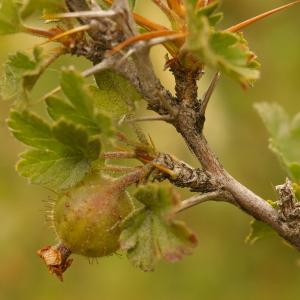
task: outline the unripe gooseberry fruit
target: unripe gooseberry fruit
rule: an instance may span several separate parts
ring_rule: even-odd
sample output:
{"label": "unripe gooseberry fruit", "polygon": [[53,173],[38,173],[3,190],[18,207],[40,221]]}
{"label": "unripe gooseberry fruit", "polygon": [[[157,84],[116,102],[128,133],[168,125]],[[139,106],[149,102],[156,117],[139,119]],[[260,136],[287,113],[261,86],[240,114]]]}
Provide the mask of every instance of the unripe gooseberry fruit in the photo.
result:
{"label": "unripe gooseberry fruit", "polygon": [[111,178],[98,177],[89,180],[71,190],[59,197],[54,209],[54,225],[60,242],[72,252],[89,257],[101,257],[111,255],[119,249],[120,223],[133,209],[131,201],[125,191],[126,186],[125,181]]}

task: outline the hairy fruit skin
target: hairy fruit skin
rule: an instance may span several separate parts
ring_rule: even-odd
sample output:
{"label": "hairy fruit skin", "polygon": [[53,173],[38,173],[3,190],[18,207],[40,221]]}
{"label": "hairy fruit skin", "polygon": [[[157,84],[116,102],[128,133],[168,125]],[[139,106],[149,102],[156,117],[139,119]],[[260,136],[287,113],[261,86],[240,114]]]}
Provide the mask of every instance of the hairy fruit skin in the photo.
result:
{"label": "hairy fruit skin", "polygon": [[89,257],[100,257],[110,255],[117,251],[119,247],[119,239],[120,231],[119,224],[132,210],[132,204],[122,186],[118,185],[118,181],[110,178],[98,178],[97,180],[93,179],[81,185],[62,195],[58,200],[54,210],[54,223],[57,235],[62,243],[72,251],[72,253],[83,255]]}

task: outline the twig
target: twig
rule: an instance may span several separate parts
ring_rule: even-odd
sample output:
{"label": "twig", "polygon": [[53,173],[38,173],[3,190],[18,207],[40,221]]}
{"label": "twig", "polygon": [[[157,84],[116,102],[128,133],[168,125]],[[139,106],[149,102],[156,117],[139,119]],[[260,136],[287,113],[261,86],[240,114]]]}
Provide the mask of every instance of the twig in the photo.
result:
{"label": "twig", "polygon": [[182,201],[179,208],[178,208],[176,212],[180,212],[187,209],[199,204],[210,201],[227,201],[223,192],[217,191],[213,191],[215,192],[212,192],[204,194],[199,194],[191,197],[187,199]]}
{"label": "twig", "polygon": [[[295,234],[285,223],[280,222],[278,212],[267,202],[247,188],[230,175],[223,167],[212,150],[210,148],[201,130],[199,130],[199,122],[198,118],[199,103],[197,97],[197,80],[201,77],[201,72],[194,72],[189,69],[184,69],[180,64],[176,64],[176,58],[172,71],[176,78],[176,98],[173,97],[161,84],[154,73],[149,57],[148,49],[142,49],[130,60],[126,60],[122,66],[118,65],[118,71],[129,79],[133,85],[137,88],[148,102],[148,108],[158,113],[163,116],[168,115],[174,117],[174,121],[172,123],[185,140],[188,146],[202,165],[202,170],[191,169],[191,172],[185,177],[189,180],[192,177],[195,186],[202,185],[203,188],[207,188],[207,182],[210,189],[205,192],[214,192],[213,188],[217,186],[221,189],[230,194],[233,198],[233,203],[253,217],[270,225],[274,229],[285,239],[300,251],[300,238],[299,234]],[[123,40],[137,34],[133,21],[132,15],[129,9],[127,1],[117,0],[115,4],[123,3],[123,15],[124,19],[120,18],[118,21],[119,28],[123,28],[124,35]],[[103,62],[87,71],[86,75],[95,73],[103,68],[107,67],[108,61],[111,68],[114,64],[116,59],[121,59],[117,54],[113,59],[107,58]],[[174,173],[177,169],[179,178],[182,174],[182,166],[180,162],[176,163],[173,160],[171,167],[166,162],[166,158],[157,164],[168,167]],[[72,5],[74,11],[87,10],[78,7],[84,6],[85,1],[81,0],[66,0],[70,3],[77,3],[77,9],[74,9],[75,5]],[[204,103],[204,112],[210,96],[211,91],[208,90]],[[227,29],[233,31],[239,30],[241,25]],[[300,0],[289,5],[300,3]],[[166,178],[172,182],[172,178]],[[189,170],[188,166],[183,169]],[[204,181],[199,180],[202,176]]]}

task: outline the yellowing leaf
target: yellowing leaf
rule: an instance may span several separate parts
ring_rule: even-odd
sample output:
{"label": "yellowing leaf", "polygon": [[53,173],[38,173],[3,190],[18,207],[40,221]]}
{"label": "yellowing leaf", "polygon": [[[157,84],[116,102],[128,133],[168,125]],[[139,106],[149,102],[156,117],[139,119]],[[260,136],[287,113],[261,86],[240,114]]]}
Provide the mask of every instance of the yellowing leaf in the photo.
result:
{"label": "yellowing leaf", "polygon": [[136,199],[140,202],[144,204],[144,207],[133,212],[122,224],[122,232],[120,238],[121,249],[125,250],[130,261],[137,267],[145,271],[152,271],[158,259],[162,258],[170,262],[174,262],[182,259],[184,255],[191,254],[192,250],[197,245],[197,239],[194,233],[188,229],[183,222],[175,220],[174,211],[178,204],[171,191],[155,185],[149,185],[139,188],[135,195]]}

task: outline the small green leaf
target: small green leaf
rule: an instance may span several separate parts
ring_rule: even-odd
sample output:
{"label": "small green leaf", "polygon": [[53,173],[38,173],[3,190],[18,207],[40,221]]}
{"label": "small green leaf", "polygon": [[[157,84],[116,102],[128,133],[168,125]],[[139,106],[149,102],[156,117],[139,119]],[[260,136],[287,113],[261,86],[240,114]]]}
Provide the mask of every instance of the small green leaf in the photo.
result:
{"label": "small green leaf", "polygon": [[0,35],[11,34],[16,33],[22,30],[23,28],[19,15],[19,9],[20,7],[15,0],[2,0],[0,4]]}
{"label": "small green leaf", "polygon": [[29,178],[30,183],[40,185],[54,190],[58,192],[72,187],[82,180],[88,173],[90,169],[89,162],[80,155],[72,153],[66,153],[63,155],[60,153],[42,150],[29,150],[21,154],[19,162],[17,164],[17,170],[20,174],[22,176]]}
{"label": "small green leaf", "polygon": [[99,110],[96,106],[96,101],[87,84],[85,84],[83,77],[78,73],[71,69],[63,71],[62,75],[61,86],[64,93],[68,99],[68,102],[56,97],[52,96],[46,99],[48,113],[54,121],[62,118],[69,120],[84,127],[90,134],[95,135],[102,133],[106,135],[111,136],[113,133],[111,126],[111,120],[107,113]]}
{"label": "small green leaf", "polygon": [[35,47],[31,56],[26,53],[18,52],[13,55],[9,56],[8,60],[4,67],[5,71],[2,80],[1,78],[0,89],[1,95],[3,99],[12,99],[27,98],[29,93],[44,70],[43,64],[44,58],[42,55],[42,48]]}
{"label": "small green leaf", "polygon": [[218,1],[214,2],[205,8],[195,9],[193,1],[186,1],[186,5],[188,14],[188,23],[189,35],[183,49],[186,51],[192,52],[199,64],[207,65],[227,74],[231,77],[239,81],[242,85],[246,87],[259,77],[259,73],[258,69],[259,65],[255,58],[254,53],[249,50],[247,43],[242,35],[223,31],[217,31],[213,26],[223,17],[219,14],[213,14],[218,5]]}
{"label": "small green leaf", "polygon": [[135,108],[135,102],[141,101],[142,97],[141,94],[136,90],[128,80],[114,71],[108,70],[99,73],[95,75],[95,79],[98,87],[98,89],[92,88],[93,94],[96,100],[95,103],[100,109],[108,112],[114,117],[119,117],[131,111]]}
{"label": "small green leaf", "polygon": [[282,107],[277,104],[263,103],[257,103],[255,107],[262,119],[271,136],[269,146],[272,151],[276,154],[282,163],[287,170],[290,176],[296,181],[300,181],[300,151],[299,153],[300,145],[300,124],[299,119],[300,115],[298,114],[293,118],[289,117]]}
{"label": "small green leaf", "polygon": [[246,237],[245,242],[246,243],[252,245],[257,241],[261,239],[276,235],[276,232],[267,224],[257,220],[253,219],[250,224],[251,226],[250,232],[248,236]]}
{"label": "small green leaf", "polygon": [[152,184],[139,188],[135,195],[136,199],[145,206],[133,212],[122,224],[122,232],[120,238],[121,249],[125,250],[129,259],[135,266],[140,268],[144,271],[152,271],[158,259],[162,258],[170,262],[174,262],[182,259],[184,255],[190,254],[197,243],[196,235],[189,230],[183,222],[174,220],[175,212],[178,202],[170,190]]}
{"label": "small green leaf", "polygon": [[21,10],[21,17],[26,18],[36,12],[40,12],[45,10],[48,12],[56,12],[63,11],[65,10],[65,6],[64,1],[58,0],[50,0],[52,1],[46,0],[23,0],[23,6]]}
{"label": "small green leaf", "polygon": [[97,87],[93,86],[90,86],[90,92],[92,95],[95,102],[96,107],[101,111],[103,111],[109,115],[114,119],[118,121],[121,117],[127,114],[130,110],[130,106],[126,104],[123,100],[123,99],[118,92],[112,89],[110,90],[101,90]]}
{"label": "small green leaf", "polygon": [[27,111],[20,112],[12,111],[9,118],[8,123],[10,130],[16,138],[32,148],[21,155],[21,158],[17,165],[18,172],[23,176],[29,178],[31,183],[38,184],[58,191],[70,188],[75,185],[80,181],[90,172],[92,162],[97,160],[99,156],[101,147],[99,139],[90,137],[87,131],[82,127],[73,124],[62,119],[51,126],[35,115]]}

